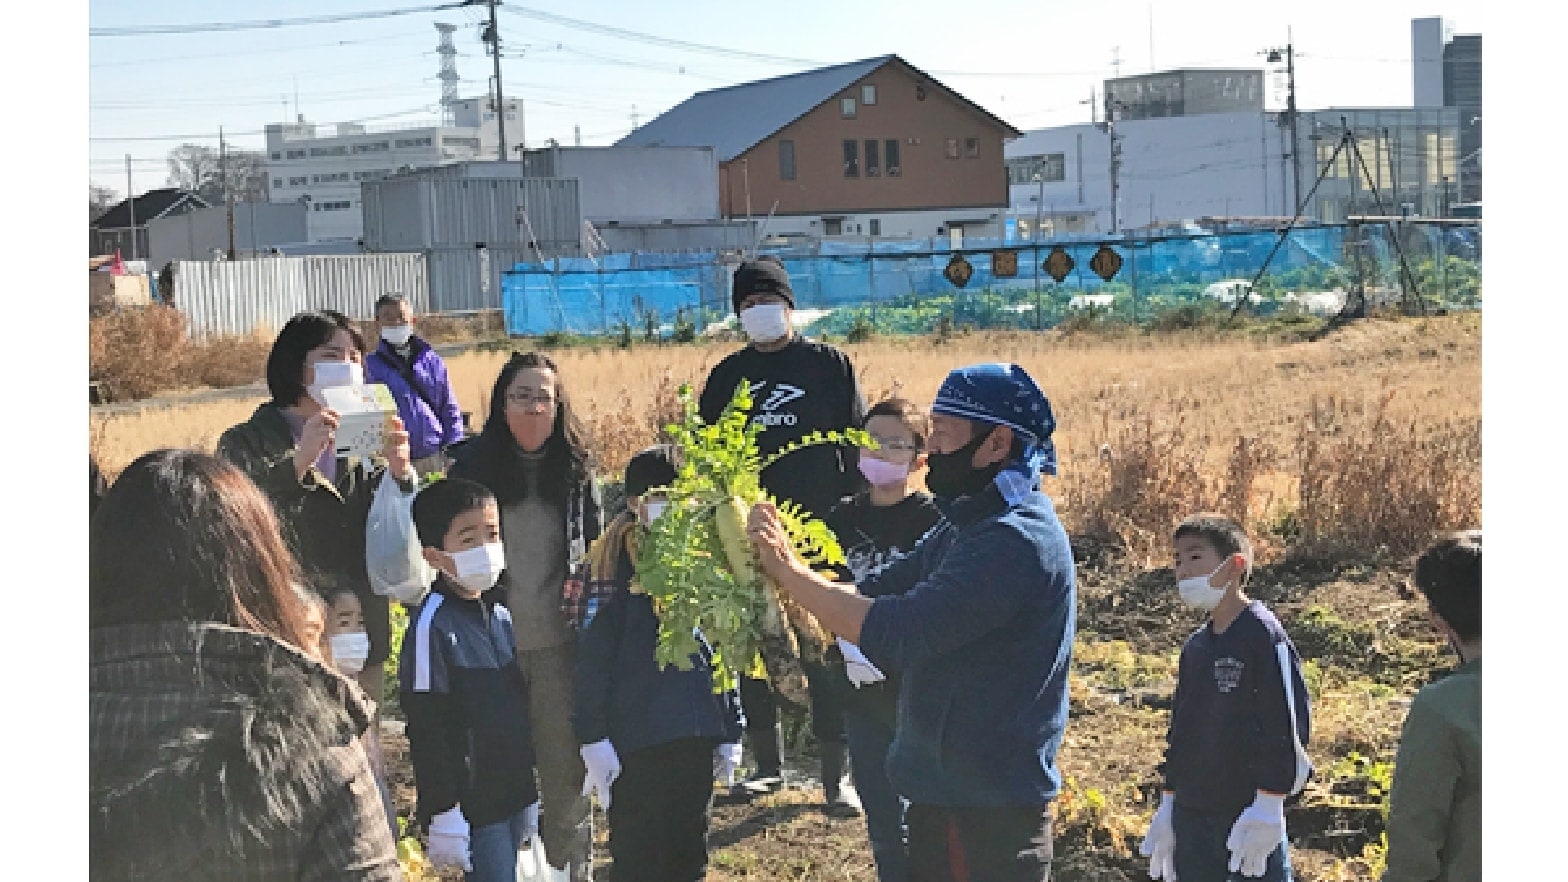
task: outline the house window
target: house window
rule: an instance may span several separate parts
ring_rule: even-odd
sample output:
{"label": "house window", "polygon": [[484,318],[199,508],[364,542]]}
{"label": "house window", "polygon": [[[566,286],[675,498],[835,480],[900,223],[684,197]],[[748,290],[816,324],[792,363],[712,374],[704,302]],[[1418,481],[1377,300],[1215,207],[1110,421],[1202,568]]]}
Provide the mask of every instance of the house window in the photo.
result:
{"label": "house window", "polygon": [[843,140],[844,176],[850,178],[859,177],[858,146],[858,142],[854,140]]}
{"label": "house window", "polygon": [[949,159],[955,159],[959,158],[959,148],[958,139],[954,138],[947,138],[945,142],[945,156]]}
{"label": "house window", "polygon": [[270,154],[273,161],[278,161],[282,160],[283,156],[280,152],[274,152]]}
{"label": "house window", "polygon": [[355,145],[353,149],[356,154],[362,153],[379,152],[390,150],[390,144],[386,141],[379,141],[359,144]]}
{"label": "house window", "polygon": [[856,100],[852,97],[841,98],[841,116],[844,118],[856,118]]}
{"label": "house window", "polygon": [[966,138],[964,144],[965,158],[977,158],[979,155],[979,143],[978,138]]}
{"label": "house window", "polygon": [[348,155],[349,149],[347,145],[337,145],[337,146],[313,148],[310,149],[310,155],[314,157],[321,156],[344,156]]}
{"label": "house window", "polygon": [[289,177],[289,186],[306,186],[309,182],[308,176],[301,176],[299,177]]}
{"label": "house window", "polygon": [[878,140],[866,140],[864,144],[866,173],[866,177],[880,177],[879,144]]}
{"label": "house window", "polygon": [[881,230],[880,219],[873,218],[869,222],[869,235],[876,236],[881,234]]}
{"label": "house window", "polygon": [[824,219],[824,235],[831,236],[835,236],[842,235],[842,219]]}
{"label": "house window", "polygon": [[280,177],[279,179],[273,179],[273,188],[276,189],[284,187],[283,181]]}
{"label": "house window", "polygon": [[873,84],[866,84],[861,87],[861,104],[868,105],[876,105],[876,86]]}
{"label": "house window", "polygon": [[1054,153],[1050,154],[1011,157],[1006,160],[1009,184],[1020,185],[1037,183],[1036,174],[1039,181],[1050,182],[1061,182],[1065,180],[1065,153]]}
{"label": "house window", "polygon": [[779,145],[780,172],[781,180],[796,180],[795,147],[793,140],[780,140]]}
{"label": "house window", "polygon": [[899,141],[895,139],[887,139],[884,143],[884,153],[887,175],[891,177],[900,175],[901,171],[899,147]]}
{"label": "house window", "polygon": [[448,136],[442,139],[442,145],[445,147],[465,147],[477,150],[481,144],[478,138],[456,137]]}

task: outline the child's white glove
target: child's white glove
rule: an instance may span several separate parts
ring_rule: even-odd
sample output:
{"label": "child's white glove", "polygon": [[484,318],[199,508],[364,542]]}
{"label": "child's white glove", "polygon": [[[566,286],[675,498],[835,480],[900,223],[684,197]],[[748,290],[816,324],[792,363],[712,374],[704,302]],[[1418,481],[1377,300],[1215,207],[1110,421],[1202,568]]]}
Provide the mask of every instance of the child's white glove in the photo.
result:
{"label": "child's white glove", "polygon": [[460,868],[467,872],[473,871],[470,856],[470,828],[459,807],[455,807],[432,817],[429,827],[429,843],[426,856],[435,869]]}
{"label": "child's white glove", "polygon": [[520,838],[520,848],[526,848],[539,831],[539,824],[540,802],[537,800],[524,809],[522,834]]}
{"label": "child's white glove", "polygon": [[735,773],[742,757],[742,744],[736,743],[724,743],[716,746],[714,753],[714,775],[719,782],[727,786],[733,786],[735,782]]}
{"label": "child's white glove", "polygon": [[585,797],[597,791],[599,804],[607,811],[611,804],[611,786],[622,770],[618,755],[609,739],[603,739],[597,742],[581,746],[580,752],[586,768],[585,777],[582,793]]}
{"label": "child's white glove", "polygon": [[845,660],[847,677],[856,688],[885,680],[885,676],[863,653],[856,645],[838,637],[837,644]]}
{"label": "child's white glove", "polygon": [[1172,820],[1173,806],[1173,794],[1167,791],[1162,794],[1161,803],[1153,817],[1139,849],[1141,855],[1150,858],[1149,875],[1151,879],[1173,882],[1177,879],[1174,863],[1174,853],[1175,837]]}
{"label": "child's white glove", "polygon": [[1249,877],[1261,877],[1265,872],[1268,858],[1286,839],[1286,828],[1283,807],[1284,795],[1257,791],[1254,802],[1243,811],[1234,823],[1225,844],[1230,851],[1229,870]]}

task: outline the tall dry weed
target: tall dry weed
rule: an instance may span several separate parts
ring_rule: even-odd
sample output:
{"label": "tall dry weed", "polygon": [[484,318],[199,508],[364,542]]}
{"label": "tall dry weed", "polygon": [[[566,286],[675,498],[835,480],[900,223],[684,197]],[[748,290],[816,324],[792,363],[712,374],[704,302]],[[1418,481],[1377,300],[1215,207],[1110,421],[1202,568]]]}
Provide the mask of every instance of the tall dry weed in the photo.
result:
{"label": "tall dry weed", "polygon": [[1437,531],[1480,527],[1481,505],[1481,436],[1479,419],[1451,418],[1432,423],[1390,415],[1390,406],[1398,391],[1384,388],[1371,403],[1346,397],[1312,398],[1296,442],[1295,461],[1298,501],[1291,524],[1295,548],[1303,553],[1332,554],[1354,549],[1406,555],[1419,551]]}
{"label": "tall dry weed", "polygon": [[90,319],[89,336],[89,379],[103,384],[113,398],[142,398],[159,391],[181,387],[184,379],[187,339],[184,315],[172,307],[156,304],[142,308],[116,310]]}

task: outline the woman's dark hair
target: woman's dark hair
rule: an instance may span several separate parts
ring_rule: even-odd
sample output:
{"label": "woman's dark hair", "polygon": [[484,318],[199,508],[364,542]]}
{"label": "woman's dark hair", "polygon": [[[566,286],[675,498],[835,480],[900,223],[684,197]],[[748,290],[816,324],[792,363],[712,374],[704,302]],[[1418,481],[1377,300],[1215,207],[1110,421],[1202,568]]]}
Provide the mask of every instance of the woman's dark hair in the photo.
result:
{"label": "woman's dark hair", "polygon": [[271,503],[241,470],[215,457],[198,451],[165,449],[144,454],[125,469],[110,488],[90,524],[89,617],[91,627],[166,622],[213,622],[265,633],[301,647],[304,643],[304,609],[292,585],[300,578],[297,563],[287,548]]}
{"label": "woman's dark hair", "polygon": [[279,333],[269,353],[266,365],[267,384],[274,403],[281,406],[292,406],[306,394],[304,379],[306,355],[312,350],[327,343],[340,330],[347,330],[356,347],[364,353],[364,342],[351,322],[340,313],[324,310],[299,313],[290,318]]}
{"label": "woman's dark hair", "polygon": [[556,408],[552,431],[544,446],[543,490],[552,498],[565,498],[568,489],[588,479],[592,465],[592,454],[586,429],[576,414],[560,370],[548,356],[535,350],[525,353],[514,353],[501,370],[492,390],[487,417],[479,437],[474,441],[472,451],[461,457],[467,466],[462,475],[482,483],[492,491],[501,505],[505,506],[521,498],[524,484],[520,451],[506,418],[507,392],[518,372],[530,368],[548,370],[554,373]]}

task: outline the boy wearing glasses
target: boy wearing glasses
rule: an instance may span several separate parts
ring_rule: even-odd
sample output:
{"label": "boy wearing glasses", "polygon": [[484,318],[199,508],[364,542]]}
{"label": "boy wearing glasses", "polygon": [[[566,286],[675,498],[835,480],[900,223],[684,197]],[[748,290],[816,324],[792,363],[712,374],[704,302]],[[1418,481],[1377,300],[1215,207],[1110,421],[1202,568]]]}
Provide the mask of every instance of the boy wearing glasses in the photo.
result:
{"label": "boy wearing glasses", "polygon": [[[907,553],[939,520],[940,514],[931,495],[915,488],[916,474],[925,466],[925,444],[930,432],[930,418],[911,401],[893,397],[877,403],[868,412],[864,427],[878,445],[876,450],[862,449],[857,463],[870,488],[840,501],[825,519],[844,549],[847,562],[841,577],[859,584],[875,569]],[[896,672],[879,670],[852,644],[839,640],[835,651],[845,657],[847,682],[837,684],[844,695],[844,719],[855,788],[862,803],[879,882],[908,882],[910,875],[904,832],[903,805],[884,768],[895,731],[898,688]]]}

